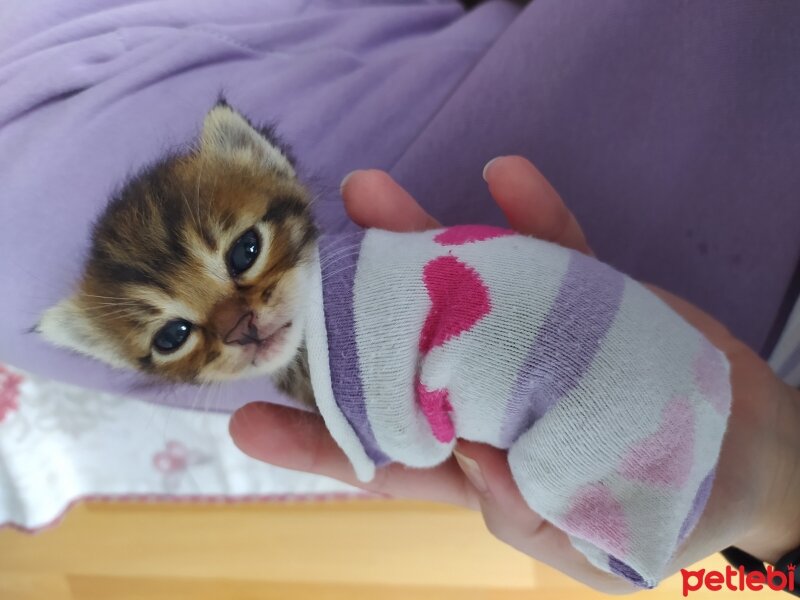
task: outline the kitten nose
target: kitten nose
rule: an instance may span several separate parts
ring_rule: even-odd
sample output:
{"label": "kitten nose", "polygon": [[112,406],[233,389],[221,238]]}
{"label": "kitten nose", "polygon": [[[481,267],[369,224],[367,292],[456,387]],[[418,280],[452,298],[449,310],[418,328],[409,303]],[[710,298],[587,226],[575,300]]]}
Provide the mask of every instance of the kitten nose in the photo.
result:
{"label": "kitten nose", "polygon": [[242,315],[233,327],[227,333],[224,338],[224,343],[229,344],[238,344],[242,345],[258,343],[259,341],[257,328],[255,324],[254,312],[250,311]]}

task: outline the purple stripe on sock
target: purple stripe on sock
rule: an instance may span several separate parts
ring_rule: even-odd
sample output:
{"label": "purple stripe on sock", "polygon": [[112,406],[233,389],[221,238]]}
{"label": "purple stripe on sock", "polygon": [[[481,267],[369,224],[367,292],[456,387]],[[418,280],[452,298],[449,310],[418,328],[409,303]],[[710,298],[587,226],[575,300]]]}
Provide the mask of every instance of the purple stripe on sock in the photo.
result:
{"label": "purple stripe on sock", "polygon": [[575,386],[591,363],[618,311],[625,283],[623,275],[596,260],[576,252],[572,254],[562,284],[521,369],[511,395],[501,431],[501,443],[507,448],[538,419]]}
{"label": "purple stripe on sock", "polygon": [[336,402],[357,434],[369,458],[379,467],[391,461],[380,449],[369,422],[363,392],[354,323],[353,290],[357,264],[364,232],[360,231],[356,234],[336,236],[323,236],[319,241],[324,310],[327,332],[332,386]]}
{"label": "purple stripe on sock", "polygon": [[652,589],[654,586],[647,583],[641,576],[641,575],[628,565],[614,557],[609,555],[609,560],[608,562],[611,572],[625,579],[639,587],[648,589]]}
{"label": "purple stripe on sock", "polygon": [[681,527],[679,534],[679,541],[682,542],[685,538],[695,527],[706,505],[712,489],[715,475],[715,469],[713,469],[704,479],[698,488],[690,510],[685,519]]}

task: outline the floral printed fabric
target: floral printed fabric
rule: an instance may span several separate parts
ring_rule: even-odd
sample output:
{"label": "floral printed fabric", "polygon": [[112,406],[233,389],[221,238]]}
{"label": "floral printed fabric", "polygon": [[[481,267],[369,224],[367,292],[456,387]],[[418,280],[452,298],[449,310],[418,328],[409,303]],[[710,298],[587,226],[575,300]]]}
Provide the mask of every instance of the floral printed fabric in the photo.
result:
{"label": "floral printed fabric", "polygon": [[83,498],[226,501],[241,499],[267,499],[312,498],[357,494],[353,488],[323,477],[289,471],[258,462],[242,454],[231,441],[227,429],[229,415],[170,408],[59,384],[31,376],[0,363],[0,524],[35,530],[56,521],[73,502]]}

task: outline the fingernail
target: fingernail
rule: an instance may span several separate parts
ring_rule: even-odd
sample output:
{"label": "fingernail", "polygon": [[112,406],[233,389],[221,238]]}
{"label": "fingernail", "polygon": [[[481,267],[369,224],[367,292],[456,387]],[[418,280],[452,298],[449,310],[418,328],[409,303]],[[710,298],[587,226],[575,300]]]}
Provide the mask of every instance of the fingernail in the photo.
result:
{"label": "fingernail", "polygon": [[480,494],[488,492],[488,487],[477,462],[470,458],[465,456],[457,451],[454,451],[454,455],[461,469],[468,479]]}
{"label": "fingernail", "polygon": [[360,171],[361,170],[354,170],[345,175],[340,184],[340,193],[341,193],[345,186],[348,180],[356,173]]}
{"label": "fingernail", "polygon": [[488,182],[487,175],[489,169],[492,164],[500,158],[503,158],[499,156],[494,158],[487,162],[483,169],[482,174],[483,179]]}

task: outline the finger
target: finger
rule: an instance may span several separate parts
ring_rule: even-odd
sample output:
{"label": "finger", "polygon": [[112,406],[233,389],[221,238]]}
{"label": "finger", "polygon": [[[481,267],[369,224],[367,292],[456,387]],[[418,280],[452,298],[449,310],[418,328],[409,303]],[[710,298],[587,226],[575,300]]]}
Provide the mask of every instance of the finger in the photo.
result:
{"label": "finger", "polygon": [[370,227],[394,231],[422,231],[439,227],[438,222],[434,219],[398,184],[385,172],[378,170],[359,170],[351,173],[343,179],[341,189],[346,211],[354,222],[363,227]]}
{"label": "finger", "polygon": [[410,498],[441,502],[477,509],[478,503],[474,492],[453,460],[432,469],[410,469],[396,463],[377,470],[375,479],[367,483],[357,480],[350,462],[330,435],[319,415],[281,406],[263,403],[251,403],[240,409],[231,418],[229,429],[235,444],[247,455],[280,467],[327,476],[371,492],[396,497]]}
{"label": "finger", "polygon": [[592,254],[580,225],[555,190],[533,164],[523,157],[517,156],[503,156],[490,161],[484,169],[484,178],[488,184],[490,192],[510,223],[511,227],[520,232],[588,254]]}
{"label": "finger", "polygon": [[459,441],[456,451],[457,461],[471,482],[476,478],[475,469],[479,472],[477,485],[478,499],[487,528],[495,537],[528,555],[559,570],[569,576],[602,591],[613,593],[635,592],[635,587],[615,576],[600,570],[589,563],[585,556],[574,548],[566,535],[531,509],[523,498],[508,466],[507,453],[487,445],[471,442]]}
{"label": "finger", "polygon": [[530,538],[539,535],[543,527],[548,527],[547,522],[529,508],[518,488],[509,469],[506,452],[486,445],[459,440],[455,455],[459,465],[479,492],[479,499],[488,527],[497,537],[506,541],[516,537]]}

